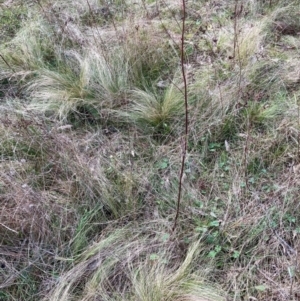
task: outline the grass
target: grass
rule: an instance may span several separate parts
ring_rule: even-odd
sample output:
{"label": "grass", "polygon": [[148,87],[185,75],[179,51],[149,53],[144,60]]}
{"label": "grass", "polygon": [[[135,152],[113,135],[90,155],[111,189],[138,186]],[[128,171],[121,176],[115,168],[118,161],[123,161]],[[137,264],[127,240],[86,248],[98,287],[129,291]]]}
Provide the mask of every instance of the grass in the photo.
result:
{"label": "grass", "polygon": [[241,5],[240,1],[187,1],[186,29],[184,45],[188,92],[189,129],[186,161],[183,167],[182,197],[177,228],[172,232],[176,208],[184,126],[183,82],[180,73],[181,5],[171,0],[155,3],[151,1],[112,1],[108,7],[106,1],[43,1],[30,4],[21,1],[0,3],[0,176],[0,300],[140,300],[145,301],[298,300],[300,292],[298,254],[300,229],[299,202],[299,66],[298,59],[299,1],[250,1]]}
{"label": "grass", "polygon": [[154,132],[164,134],[168,134],[174,126],[174,123],[180,119],[180,114],[182,118],[183,106],[183,97],[181,92],[176,85],[172,85],[167,88],[165,92],[150,93],[150,91],[136,90],[132,90],[132,107],[128,109],[129,111],[129,119],[138,124],[144,128]]}
{"label": "grass", "polygon": [[[140,231],[129,231],[128,226],[119,231],[115,231],[104,237],[91,248],[87,249],[78,259],[73,268],[62,276],[60,283],[49,295],[50,300],[63,300],[76,294],[78,298],[82,298],[85,300],[92,300],[96,295],[109,300],[173,300],[174,298],[180,300],[224,300],[224,298],[206,284],[201,276],[191,272],[193,261],[195,254],[198,250],[199,242],[192,245],[182,263],[178,265],[175,269],[168,268],[168,263],[172,258],[173,248],[172,244],[166,248],[166,238],[168,234],[158,232],[154,235],[150,235],[153,230],[153,226],[143,225],[143,233],[142,237]],[[79,279],[86,279],[85,285],[81,286]],[[114,249],[114,256],[109,254]],[[121,283],[117,279],[125,279]]]}
{"label": "grass", "polygon": [[23,18],[26,16],[27,11],[27,7],[21,3],[17,3],[17,4],[14,9],[10,9],[9,5],[8,7],[1,4],[1,10],[0,14],[1,18],[1,22],[0,26],[1,32],[0,40],[1,42],[5,42],[14,37],[15,34],[17,33],[21,26]]}
{"label": "grass", "polygon": [[108,111],[116,108],[121,105],[128,86],[128,73],[125,65],[121,71],[121,61],[119,57],[113,58],[112,62],[106,61],[107,58],[102,57],[98,54],[90,50],[88,55],[83,58],[76,52],[70,52],[64,61],[60,65],[58,70],[43,69],[39,70],[39,75],[30,82],[27,87],[27,92],[33,100],[30,107],[33,109],[38,109],[42,111],[51,111],[56,113],[61,119],[66,119],[72,112],[95,111],[94,115],[89,117],[98,119]]}

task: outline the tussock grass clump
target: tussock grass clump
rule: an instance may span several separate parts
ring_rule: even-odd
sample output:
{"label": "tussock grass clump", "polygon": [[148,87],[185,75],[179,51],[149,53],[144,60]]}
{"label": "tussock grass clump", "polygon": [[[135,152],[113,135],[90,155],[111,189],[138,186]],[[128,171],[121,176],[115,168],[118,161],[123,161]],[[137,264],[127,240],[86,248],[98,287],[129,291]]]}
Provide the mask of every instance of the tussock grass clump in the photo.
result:
{"label": "tussock grass clump", "polygon": [[131,92],[133,102],[129,109],[129,118],[131,119],[140,126],[151,131],[151,130],[157,133],[161,132],[166,133],[170,132],[175,125],[178,120],[183,114],[183,96],[181,92],[175,85],[171,84],[164,92],[157,91],[156,93],[151,93],[150,91],[136,90]]}
{"label": "tussock grass clump", "polygon": [[126,92],[128,88],[128,70],[122,56],[115,55],[111,57],[104,57],[95,52],[90,50],[84,58],[79,53],[73,52],[67,53],[64,59],[57,70],[39,69],[39,76],[29,83],[27,90],[33,100],[30,108],[42,111],[48,111],[53,112],[62,119],[66,119],[71,112],[75,113],[85,111],[90,114],[91,118],[99,119],[106,112],[117,108],[123,104]]}
{"label": "tussock grass clump", "polygon": [[16,35],[5,47],[1,47],[1,53],[5,60],[1,60],[0,62],[2,70],[0,79],[6,77],[8,78],[17,76],[19,78],[24,78],[28,75],[31,75],[40,68],[44,67],[48,63],[50,63],[54,53],[53,45],[51,45],[51,38],[53,34],[51,30],[42,19],[36,20],[29,20],[25,23],[23,25]]}
{"label": "tussock grass clump", "polygon": [[142,226],[143,231],[133,230],[132,225],[114,231],[103,237],[76,259],[73,267],[62,275],[57,286],[48,293],[47,300],[66,300],[71,297],[77,300],[92,300],[98,296],[107,300],[188,300],[226,300],[217,291],[204,282],[202,276],[196,272],[192,273],[194,260],[199,248],[199,242],[195,242],[188,251],[179,258],[174,266],[170,265],[177,244],[168,241],[169,236],[163,229],[159,230],[150,224]]}

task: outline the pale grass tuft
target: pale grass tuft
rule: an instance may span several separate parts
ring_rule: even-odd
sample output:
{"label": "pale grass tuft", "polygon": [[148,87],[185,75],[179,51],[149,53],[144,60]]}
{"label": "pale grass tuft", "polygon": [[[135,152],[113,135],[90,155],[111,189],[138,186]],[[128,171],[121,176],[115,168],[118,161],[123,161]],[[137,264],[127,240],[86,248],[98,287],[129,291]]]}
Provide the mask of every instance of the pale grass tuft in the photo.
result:
{"label": "pale grass tuft", "polygon": [[51,55],[52,50],[49,42],[52,36],[52,32],[42,19],[37,19],[35,20],[31,20],[25,23],[17,34],[15,38],[12,39],[4,49],[1,49],[1,53],[9,65],[9,67],[1,58],[0,62],[2,70],[0,73],[0,78],[15,77],[24,78],[41,68],[45,67],[45,62],[44,58],[47,53]]}
{"label": "pale grass tuft", "polygon": [[[201,275],[192,272],[193,264],[198,252],[200,241],[196,242],[191,246],[182,262],[177,262],[174,266],[170,266],[175,244],[159,241],[159,236],[164,235],[164,226],[160,229],[153,225],[144,225],[140,229],[129,225],[125,228],[116,230],[86,250],[76,261],[74,267],[61,276],[57,284],[49,294],[47,300],[54,301],[59,300],[63,301],[69,299],[89,301],[98,296],[105,300],[127,300],[158,301],[162,300],[211,301],[222,301],[226,299],[220,295],[218,290],[205,283]],[[84,285],[80,284],[83,280]]]}
{"label": "pale grass tuft", "polygon": [[55,71],[44,69],[39,70],[39,76],[32,81],[28,86],[27,90],[30,94],[33,100],[29,108],[44,111],[54,111],[61,119],[65,119],[70,112],[75,112],[81,107],[91,107],[95,109],[100,116],[105,111],[111,110],[121,105],[128,85],[128,73],[126,65],[126,61],[123,61],[123,57],[116,53],[109,57],[104,57],[93,51],[88,51],[86,56],[84,57],[75,52],[68,53],[66,58],[65,67],[61,66],[59,71]]}
{"label": "pale grass tuft", "polygon": [[[216,289],[214,289],[205,284],[199,275],[191,273],[191,268],[195,257],[200,246],[199,247],[199,241],[190,246],[189,250],[187,252],[185,259],[179,267],[171,272],[166,266],[166,263],[164,263],[159,260],[155,261],[153,264],[149,263],[138,268],[137,272],[133,276],[133,287],[135,296],[132,300],[153,301],[167,300],[188,301],[221,301],[226,299],[219,295]],[[167,262],[168,261],[167,257],[163,259]]]}
{"label": "pale grass tuft", "polygon": [[147,128],[162,129],[171,126],[175,122],[182,116],[183,112],[183,97],[181,92],[175,85],[171,84],[166,90],[163,95],[155,94],[149,91],[137,90],[132,91],[132,97],[133,103],[129,109],[129,117],[137,123]]}
{"label": "pale grass tuft", "polygon": [[241,64],[241,67],[250,64],[250,65],[258,59],[256,58],[260,56],[264,53],[263,44],[265,37],[268,34],[264,30],[266,26],[266,22],[268,19],[266,18],[265,20],[261,20],[249,26],[243,26],[241,34],[238,35],[238,42],[236,51],[237,55],[236,58],[237,62]]}

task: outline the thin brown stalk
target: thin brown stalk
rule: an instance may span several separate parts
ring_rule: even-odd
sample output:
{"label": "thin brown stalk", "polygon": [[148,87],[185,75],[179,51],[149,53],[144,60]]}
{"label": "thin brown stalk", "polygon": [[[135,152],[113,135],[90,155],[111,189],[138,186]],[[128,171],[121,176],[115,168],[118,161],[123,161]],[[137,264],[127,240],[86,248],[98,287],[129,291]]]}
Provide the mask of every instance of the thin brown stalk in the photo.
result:
{"label": "thin brown stalk", "polygon": [[233,15],[234,19],[234,41],[233,58],[237,57],[236,56],[236,51],[238,39],[238,29],[237,27],[238,23],[237,21],[239,12],[238,14],[238,0],[235,0],[234,17]]}
{"label": "thin brown stalk", "polygon": [[15,71],[6,60],[2,55],[1,53],[0,56],[4,62],[8,67],[10,69],[15,73]]}
{"label": "thin brown stalk", "polygon": [[183,139],[183,145],[181,165],[179,179],[178,193],[177,202],[176,214],[172,231],[174,232],[177,226],[178,219],[180,210],[181,197],[182,193],[182,185],[184,169],[186,157],[187,150],[188,128],[189,123],[188,122],[188,104],[187,85],[187,81],[184,61],[185,63],[185,55],[184,46],[185,32],[186,10],[186,5],[185,0],[182,0],[182,4],[183,14],[182,20],[181,43],[181,69],[184,86],[184,92],[185,114],[185,131]]}
{"label": "thin brown stalk", "polygon": [[250,136],[252,125],[249,119],[249,117],[248,115],[247,128],[246,139],[244,149],[244,158],[243,160],[244,172],[245,188],[245,192],[249,191],[248,171],[247,166],[248,168],[248,157],[250,141]]}
{"label": "thin brown stalk", "polygon": [[238,19],[240,14],[241,14],[243,8],[242,5],[239,11],[238,8],[239,0],[237,0],[235,1],[234,20],[234,50],[233,57],[236,61],[236,58],[239,66],[239,71],[238,90],[238,97],[236,98],[240,99],[241,91],[242,71],[242,64],[240,54],[238,34],[239,34],[238,23]]}

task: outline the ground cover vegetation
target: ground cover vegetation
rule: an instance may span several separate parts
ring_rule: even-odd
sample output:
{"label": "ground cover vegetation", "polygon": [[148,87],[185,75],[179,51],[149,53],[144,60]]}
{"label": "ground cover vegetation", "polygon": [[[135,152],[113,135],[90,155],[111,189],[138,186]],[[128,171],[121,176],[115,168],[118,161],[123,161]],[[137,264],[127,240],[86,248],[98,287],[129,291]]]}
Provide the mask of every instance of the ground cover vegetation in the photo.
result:
{"label": "ground cover vegetation", "polygon": [[[299,208],[300,160],[300,70],[300,2],[296,0],[205,0],[187,0],[184,15],[182,2],[175,0],[66,0],[1,1],[0,6],[0,301],[25,300],[185,301],[300,300],[300,212]],[[187,149],[183,172],[178,220],[174,230],[185,130],[185,87],[187,91],[188,125]],[[181,40],[183,19],[185,23],[184,44]],[[186,72],[187,87],[182,76],[182,66]]]}

